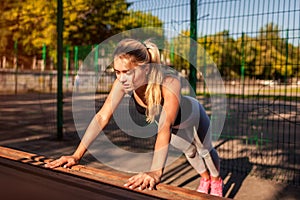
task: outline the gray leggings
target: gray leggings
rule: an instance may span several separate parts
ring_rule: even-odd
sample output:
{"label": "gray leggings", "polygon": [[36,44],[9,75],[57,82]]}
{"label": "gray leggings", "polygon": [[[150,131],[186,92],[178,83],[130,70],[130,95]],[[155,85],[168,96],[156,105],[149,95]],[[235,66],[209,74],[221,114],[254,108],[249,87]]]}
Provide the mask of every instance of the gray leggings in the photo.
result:
{"label": "gray leggings", "polygon": [[210,124],[210,120],[201,104],[195,99],[190,97],[185,97],[191,101],[192,105],[192,112],[187,120],[183,122],[179,125],[172,128],[172,133],[171,140],[170,144],[184,153],[187,159],[194,169],[200,174],[208,171],[211,176],[215,177],[219,177],[220,167],[220,162],[219,157],[217,151],[213,148],[211,140],[211,136],[209,128]]}

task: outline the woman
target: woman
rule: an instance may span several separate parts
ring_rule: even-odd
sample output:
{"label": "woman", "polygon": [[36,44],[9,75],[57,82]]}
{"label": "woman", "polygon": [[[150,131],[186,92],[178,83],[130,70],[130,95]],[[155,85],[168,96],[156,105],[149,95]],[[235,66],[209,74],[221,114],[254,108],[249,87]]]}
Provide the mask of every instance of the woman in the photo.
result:
{"label": "woman", "polygon": [[146,115],[146,121],[150,123],[154,122],[158,123],[157,137],[155,142],[153,158],[150,172],[137,174],[129,179],[125,186],[131,189],[138,188],[142,190],[147,188],[151,190],[159,183],[162,176],[167,156],[169,145],[170,144],[184,152],[189,162],[201,176],[200,184],[197,191],[218,196],[222,196],[223,183],[219,175],[219,158],[217,153],[212,146],[209,131],[209,119],[200,103],[194,98],[183,96],[180,93],[181,87],[179,79],[172,75],[165,73],[160,66],[160,56],[159,51],[156,45],[148,40],[143,42],[132,39],[123,39],[117,46],[114,52],[114,69],[116,76],[113,86],[103,106],[100,110],[94,117],[88,127],[78,147],[72,156],[64,156],[52,162],[44,165],[49,168],[54,168],[59,166],[70,167],[78,163],[92,142],[108,123],[111,117],[125,94],[131,94],[132,101],[135,105],[138,112]]}

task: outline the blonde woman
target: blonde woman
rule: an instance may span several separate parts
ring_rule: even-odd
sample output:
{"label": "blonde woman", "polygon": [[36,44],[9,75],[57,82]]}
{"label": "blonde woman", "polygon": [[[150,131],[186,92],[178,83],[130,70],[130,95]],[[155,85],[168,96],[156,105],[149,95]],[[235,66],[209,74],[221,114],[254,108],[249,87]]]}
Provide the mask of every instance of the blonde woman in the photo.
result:
{"label": "blonde woman", "polygon": [[180,81],[177,77],[164,73],[160,65],[160,55],[157,46],[149,40],[142,42],[132,39],[123,39],[117,46],[114,52],[114,69],[116,76],[113,86],[103,106],[94,117],[88,127],[79,145],[73,155],[69,156],[64,156],[52,162],[44,165],[49,168],[54,168],[59,166],[70,167],[78,163],[83,156],[89,146],[108,123],[115,110],[125,95],[130,93],[132,102],[139,113],[145,115],[148,123],[157,122],[157,134],[151,168],[150,172],[140,173],[131,177],[124,186],[133,189],[137,188],[141,190],[148,188],[150,190],[154,189],[156,184],[160,182],[167,157],[168,149],[170,144],[184,152],[188,160],[193,167],[201,176],[200,184],[197,191],[218,196],[222,196],[223,182],[219,175],[219,158],[217,153],[212,146],[208,130],[210,123],[209,119],[205,111],[201,105],[195,98],[180,95],[181,88]]}

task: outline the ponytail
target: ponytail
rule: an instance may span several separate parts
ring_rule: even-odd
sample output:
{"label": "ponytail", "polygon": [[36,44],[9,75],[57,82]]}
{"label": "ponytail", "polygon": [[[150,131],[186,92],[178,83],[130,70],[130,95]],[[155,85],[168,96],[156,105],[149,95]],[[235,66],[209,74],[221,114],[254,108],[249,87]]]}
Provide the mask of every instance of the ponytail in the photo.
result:
{"label": "ponytail", "polygon": [[147,116],[146,120],[150,123],[154,122],[155,118],[155,116],[159,114],[162,100],[162,94],[161,87],[163,80],[163,74],[160,65],[160,54],[158,49],[156,45],[148,40],[147,39],[144,43],[147,49],[150,56],[150,69],[148,77],[148,83],[145,94],[147,106],[146,116]]}

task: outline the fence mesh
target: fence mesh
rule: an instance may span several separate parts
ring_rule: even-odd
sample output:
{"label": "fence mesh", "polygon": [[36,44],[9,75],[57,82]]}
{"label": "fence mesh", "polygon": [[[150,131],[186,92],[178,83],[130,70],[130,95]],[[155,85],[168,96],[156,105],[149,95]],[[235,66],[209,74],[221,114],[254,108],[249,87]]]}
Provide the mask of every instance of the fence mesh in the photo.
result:
{"label": "fence mesh", "polygon": [[[251,173],[258,176],[287,182],[299,185],[300,181],[300,166],[299,151],[300,141],[298,128],[300,123],[299,108],[299,59],[299,38],[300,32],[299,23],[300,5],[298,1],[261,1],[257,0],[249,1],[197,1],[197,21],[198,43],[202,45],[217,65],[225,82],[228,105],[228,111],[224,128],[217,146],[222,159],[222,169],[228,172],[236,171],[244,173]],[[164,28],[173,30],[188,35],[191,24],[191,1],[181,1],[173,0],[163,5],[161,1],[149,1],[133,1],[131,9],[146,12],[150,12],[162,19]],[[198,80],[197,85],[197,93],[205,96],[206,92],[205,83]],[[172,63],[177,69],[182,69],[182,62]],[[203,104],[209,109],[204,97]],[[202,73],[204,66],[200,66]]]}

